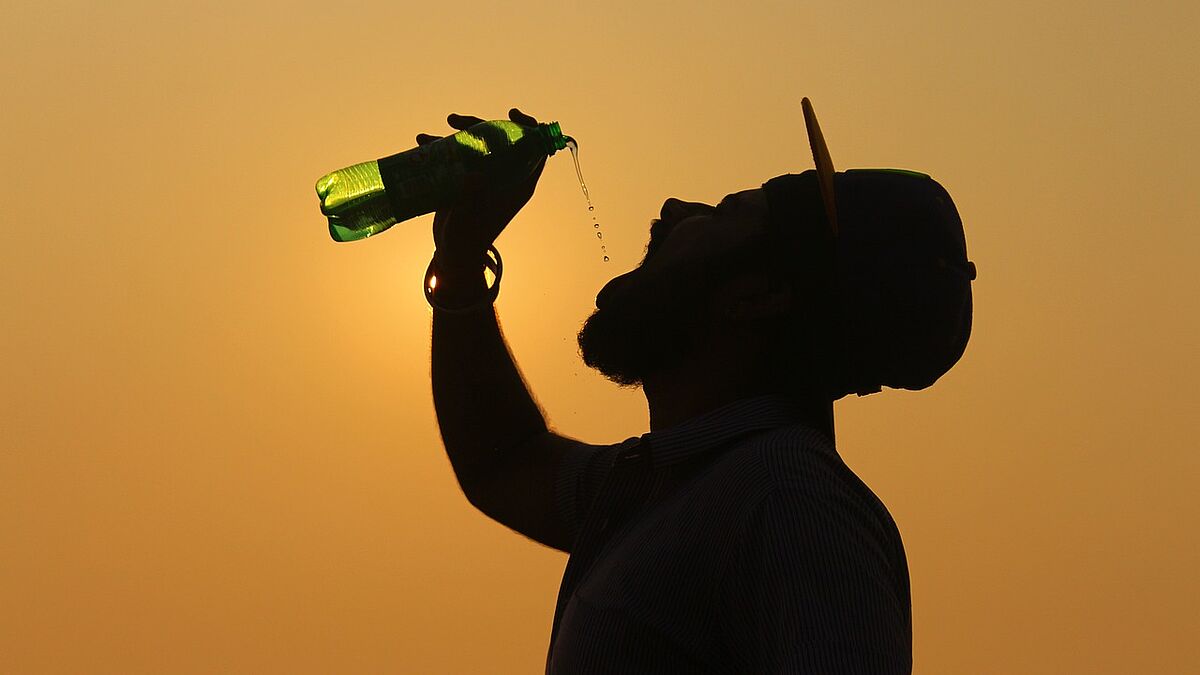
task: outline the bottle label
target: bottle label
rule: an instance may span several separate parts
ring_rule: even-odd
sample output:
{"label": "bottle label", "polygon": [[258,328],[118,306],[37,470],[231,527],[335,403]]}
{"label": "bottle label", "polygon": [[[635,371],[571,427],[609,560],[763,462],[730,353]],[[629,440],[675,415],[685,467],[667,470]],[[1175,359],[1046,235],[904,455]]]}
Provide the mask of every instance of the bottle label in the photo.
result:
{"label": "bottle label", "polygon": [[458,144],[444,139],[377,160],[381,178],[395,217],[399,220],[433,211],[456,193],[462,182],[466,169]]}

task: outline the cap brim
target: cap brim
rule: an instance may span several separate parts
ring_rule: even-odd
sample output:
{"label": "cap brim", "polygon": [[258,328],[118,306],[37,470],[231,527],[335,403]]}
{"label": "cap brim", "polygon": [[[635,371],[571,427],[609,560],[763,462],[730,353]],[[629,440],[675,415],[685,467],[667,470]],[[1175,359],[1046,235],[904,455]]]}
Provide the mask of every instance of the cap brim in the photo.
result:
{"label": "cap brim", "polygon": [[807,131],[815,165],[818,175],[818,181],[827,218],[832,232],[836,236],[838,232],[838,225],[834,184],[835,169],[829,152],[810,100],[805,96],[802,100],[802,105]]}

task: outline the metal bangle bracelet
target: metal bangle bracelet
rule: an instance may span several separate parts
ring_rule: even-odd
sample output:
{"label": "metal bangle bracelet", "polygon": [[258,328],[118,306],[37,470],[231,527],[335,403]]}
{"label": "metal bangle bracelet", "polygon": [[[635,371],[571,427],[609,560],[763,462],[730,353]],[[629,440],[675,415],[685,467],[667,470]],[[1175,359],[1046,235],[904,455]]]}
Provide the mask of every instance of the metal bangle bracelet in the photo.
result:
{"label": "metal bangle bracelet", "polygon": [[494,282],[480,301],[462,308],[452,308],[441,304],[434,298],[433,289],[430,282],[436,275],[434,270],[436,255],[431,260],[425,274],[423,285],[426,299],[430,306],[439,311],[452,314],[462,314],[469,313],[493,304],[498,295],[500,283],[503,271],[503,262],[498,250],[490,244],[488,250],[484,257],[485,266],[492,271],[495,277]]}

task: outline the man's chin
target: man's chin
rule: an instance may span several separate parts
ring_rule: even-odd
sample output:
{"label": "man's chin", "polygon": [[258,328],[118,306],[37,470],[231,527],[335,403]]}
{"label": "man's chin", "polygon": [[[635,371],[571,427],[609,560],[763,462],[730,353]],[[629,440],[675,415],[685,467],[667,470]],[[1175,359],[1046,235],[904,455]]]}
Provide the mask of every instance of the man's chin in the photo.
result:
{"label": "man's chin", "polygon": [[688,331],[680,326],[682,317],[657,315],[641,316],[605,309],[597,309],[585,321],[577,336],[580,353],[585,364],[619,386],[634,388],[641,387],[649,374],[678,365],[689,350],[691,341]]}
{"label": "man's chin", "polygon": [[618,387],[630,389],[640,389],[643,385],[642,380],[637,376],[630,373],[608,370],[594,366],[591,366],[596,370],[604,377],[618,386]]}
{"label": "man's chin", "polygon": [[586,319],[577,336],[578,346],[585,365],[597,371],[607,379],[622,387],[636,388],[642,385],[642,375],[632,357],[637,348],[632,344],[633,332],[624,321],[620,321],[609,311],[597,309]]}

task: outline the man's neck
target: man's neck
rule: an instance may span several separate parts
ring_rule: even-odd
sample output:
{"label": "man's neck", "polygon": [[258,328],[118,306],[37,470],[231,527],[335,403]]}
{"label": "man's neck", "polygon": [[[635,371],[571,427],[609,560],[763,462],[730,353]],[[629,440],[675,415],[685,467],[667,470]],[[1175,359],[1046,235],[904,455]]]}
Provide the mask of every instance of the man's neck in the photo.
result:
{"label": "man's neck", "polygon": [[789,396],[799,404],[801,417],[804,423],[825,433],[830,441],[834,442],[833,402],[822,396],[803,397],[795,393],[800,382],[770,385],[763,384],[769,377],[761,365],[753,365],[744,355],[759,353],[765,347],[760,339],[742,332],[712,334],[701,348],[694,351],[675,367],[649,374],[643,378],[642,387],[648,403],[651,432],[669,428],[739,400],[759,395],[776,394]]}
{"label": "man's neck", "polygon": [[669,428],[743,398],[750,397],[752,393],[730,390],[710,390],[701,386],[681,386],[677,383],[654,382],[647,380],[643,385],[649,410],[650,431],[659,431]]}
{"label": "man's neck", "polygon": [[[772,393],[762,387],[731,385],[729,379],[721,377],[719,372],[709,372],[710,377],[688,377],[686,373],[696,373],[696,368],[687,371],[648,377],[643,383],[643,392],[647,399],[651,432],[667,429],[742,399]],[[832,401],[798,399],[801,405],[801,416],[805,423],[823,432],[834,441]]]}

